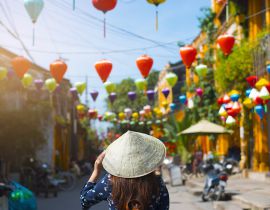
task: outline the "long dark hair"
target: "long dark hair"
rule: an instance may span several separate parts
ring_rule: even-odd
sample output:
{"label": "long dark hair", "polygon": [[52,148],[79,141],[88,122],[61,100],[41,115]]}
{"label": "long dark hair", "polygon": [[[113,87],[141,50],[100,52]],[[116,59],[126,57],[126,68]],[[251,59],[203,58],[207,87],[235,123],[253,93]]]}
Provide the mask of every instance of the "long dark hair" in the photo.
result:
{"label": "long dark hair", "polygon": [[149,209],[149,205],[150,205],[152,200],[152,196],[158,196],[160,191],[159,186],[159,178],[154,172],[150,174],[142,177],[126,179],[127,178],[121,178],[113,176],[111,177],[112,191],[112,198],[117,207],[118,210],[145,210]]}

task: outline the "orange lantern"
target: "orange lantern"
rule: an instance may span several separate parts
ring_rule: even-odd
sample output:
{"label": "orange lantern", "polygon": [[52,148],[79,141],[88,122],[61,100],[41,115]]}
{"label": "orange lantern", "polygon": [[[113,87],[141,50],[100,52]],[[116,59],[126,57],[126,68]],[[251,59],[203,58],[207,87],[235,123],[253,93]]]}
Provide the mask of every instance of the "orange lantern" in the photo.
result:
{"label": "orange lantern", "polygon": [[98,74],[102,81],[102,82],[106,82],[112,70],[113,66],[111,62],[107,60],[104,59],[95,63],[95,68]]}
{"label": "orange lantern", "polygon": [[195,60],[196,59],[197,51],[194,47],[190,46],[184,46],[186,47],[181,47],[180,50],[180,54],[184,64],[185,64],[186,68],[190,68],[192,64]]}
{"label": "orange lantern", "polygon": [[222,35],[218,37],[217,42],[221,49],[223,53],[227,56],[231,53],[235,43],[235,39],[234,36],[230,35]]}
{"label": "orange lantern", "polygon": [[12,62],[12,66],[17,76],[21,79],[22,79],[25,73],[29,70],[31,65],[30,61],[23,57],[23,56],[20,56],[13,58],[11,64]]}
{"label": "orange lantern", "polygon": [[147,78],[152,68],[154,62],[152,58],[147,55],[143,55],[139,57],[136,61],[137,66],[141,73],[141,75],[145,78]]}
{"label": "orange lantern", "polygon": [[92,0],[93,6],[97,9],[103,12],[104,14],[104,37],[106,37],[106,20],[105,16],[106,12],[107,12],[114,9],[115,8],[117,4],[117,0]]}
{"label": "orange lantern", "polygon": [[67,65],[61,60],[58,60],[54,61],[54,62],[50,64],[50,70],[52,77],[58,82],[56,83],[61,83],[62,80],[67,70]]}

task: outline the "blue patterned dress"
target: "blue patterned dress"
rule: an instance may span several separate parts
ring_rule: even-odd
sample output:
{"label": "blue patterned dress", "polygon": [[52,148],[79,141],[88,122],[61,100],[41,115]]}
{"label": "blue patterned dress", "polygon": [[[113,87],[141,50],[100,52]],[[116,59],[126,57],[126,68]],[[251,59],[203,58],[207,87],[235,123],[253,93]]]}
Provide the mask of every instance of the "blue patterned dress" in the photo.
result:
{"label": "blue patterned dress", "polygon": [[[112,199],[110,180],[110,176],[111,175],[107,174],[97,183],[88,182],[84,187],[81,192],[80,201],[81,199],[81,205],[84,210],[88,209],[94,205],[102,201],[106,201],[108,202],[109,210],[117,210],[117,209]],[[160,193],[158,197],[154,196],[152,198],[151,204],[148,209],[149,210],[169,210],[169,196],[167,188],[162,179],[161,177],[160,180]]]}

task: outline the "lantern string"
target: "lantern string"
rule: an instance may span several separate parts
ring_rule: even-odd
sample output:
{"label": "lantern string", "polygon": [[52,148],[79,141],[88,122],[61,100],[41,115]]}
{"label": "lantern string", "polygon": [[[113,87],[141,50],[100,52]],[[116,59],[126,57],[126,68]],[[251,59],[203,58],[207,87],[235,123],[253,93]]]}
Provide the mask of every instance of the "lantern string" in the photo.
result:
{"label": "lantern string", "polygon": [[156,9],[156,31],[158,31],[159,20],[158,19],[158,9]]}
{"label": "lantern string", "polygon": [[75,9],[75,0],[73,0],[73,12]]}
{"label": "lantern string", "polygon": [[33,24],[33,29],[32,40],[32,44],[34,47],[35,43],[35,24]]}
{"label": "lantern string", "polygon": [[106,17],[104,13],[104,38],[106,38]]}
{"label": "lantern string", "polygon": [[229,18],[229,0],[227,0],[226,3],[226,21],[228,24]]}

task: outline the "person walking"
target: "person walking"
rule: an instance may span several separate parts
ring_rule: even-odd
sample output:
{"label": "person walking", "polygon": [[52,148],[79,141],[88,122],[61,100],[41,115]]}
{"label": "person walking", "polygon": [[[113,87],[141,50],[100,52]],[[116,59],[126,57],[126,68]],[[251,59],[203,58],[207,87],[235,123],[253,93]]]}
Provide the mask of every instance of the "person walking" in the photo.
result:
{"label": "person walking", "polygon": [[[94,170],[87,183],[82,189],[80,199],[83,210],[85,210],[102,201],[108,201],[109,210],[169,210],[169,194],[165,184],[160,176],[156,175],[155,171],[162,163],[166,155],[166,149],[163,143],[159,140],[151,136],[145,134],[129,131],[111,144],[97,159],[94,166]],[[97,182],[102,171],[102,164],[107,173]]]}

